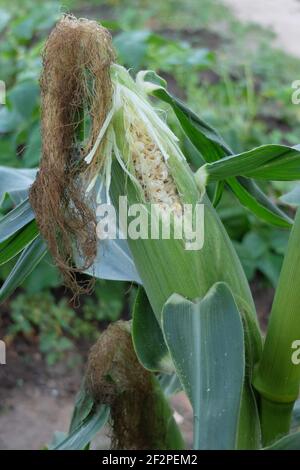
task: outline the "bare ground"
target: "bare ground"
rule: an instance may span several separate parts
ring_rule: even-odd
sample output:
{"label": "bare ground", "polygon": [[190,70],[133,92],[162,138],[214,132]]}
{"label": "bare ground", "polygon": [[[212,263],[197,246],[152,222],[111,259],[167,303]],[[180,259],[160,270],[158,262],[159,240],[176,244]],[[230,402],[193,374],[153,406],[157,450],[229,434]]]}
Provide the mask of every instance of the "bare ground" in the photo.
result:
{"label": "bare ground", "polygon": [[300,0],[223,0],[223,3],[231,7],[238,18],[244,21],[257,23],[274,31],[277,37],[275,41],[277,45],[289,53],[300,58],[300,30],[299,26],[300,22]]}
{"label": "bare ground", "polygon": [[[65,360],[54,366],[50,367],[45,363],[39,352],[36,343],[29,344],[20,338],[14,344],[8,345],[6,365],[0,365],[0,450],[32,450],[41,449],[51,442],[55,431],[67,432],[69,426],[76,395],[79,389],[84,370],[84,366],[70,367],[66,365],[70,358],[66,356]],[[192,446],[192,414],[190,405],[184,394],[180,393],[172,398],[172,404],[174,408],[174,415],[183,432],[188,445]],[[109,430],[106,426],[98,435],[92,446],[97,449],[108,449],[110,445]],[[86,349],[82,352],[85,362],[86,358]]]}

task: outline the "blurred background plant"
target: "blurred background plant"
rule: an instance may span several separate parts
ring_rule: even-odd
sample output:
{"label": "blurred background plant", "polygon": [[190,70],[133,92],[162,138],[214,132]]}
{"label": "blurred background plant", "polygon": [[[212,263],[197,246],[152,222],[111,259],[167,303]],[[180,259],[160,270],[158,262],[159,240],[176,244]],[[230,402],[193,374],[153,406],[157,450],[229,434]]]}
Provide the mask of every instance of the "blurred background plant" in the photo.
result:
{"label": "blurred background plant", "polygon": [[[11,3],[0,1],[0,79],[5,81],[7,91],[6,104],[0,107],[0,165],[22,168],[38,167],[41,149],[38,82],[41,66],[41,54],[45,38],[62,11],[102,21],[112,32],[119,62],[134,71],[144,68],[154,69],[167,80],[171,91],[186,102],[207,121],[218,129],[236,153],[268,142],[294,145],[300,143],[297,134],[300,118],[300,108],[291,104],[291,81],[300,77],[300,61],[272,47],[273,34],[255,25],[241,24],[221,2],[216,0],[194,0],[167,0],[160,2],[145,0],[95,0],[87,2],[74,0],[39,2],[35,0],[17,0]],[[32,342],[38,342],[40,350],[50,365],[63,358],[66,351],[75,350],[76,341],[83,338],[91,342],[95,339],[95,332],[101,329],[104,322],[117,320],[121,316],[128,316],[132,288],[126,283],[97,281],[94,296],[82,298],[80,307],[70,306],[57,271],[48,258],[33,272],[8,304],[1,306],[4,316],[1,321],[5,336],[12,341],[21,336]],[[256,286],[274,286],[277,281],[289,233],[283,230],[267,227],[255,219],[236,204],[228,191],[222,201],[218,211],[236,247],[250,281]],[[292,188],[288,183],[268,184],[263,187],[276,202],[281,194]],[[4,280],[10,267],[0,269],[0,279]],[[3,216],[10,202],[6,200],[0,209]],[[194,151],[190,143],[186,142],[186,151]]]}

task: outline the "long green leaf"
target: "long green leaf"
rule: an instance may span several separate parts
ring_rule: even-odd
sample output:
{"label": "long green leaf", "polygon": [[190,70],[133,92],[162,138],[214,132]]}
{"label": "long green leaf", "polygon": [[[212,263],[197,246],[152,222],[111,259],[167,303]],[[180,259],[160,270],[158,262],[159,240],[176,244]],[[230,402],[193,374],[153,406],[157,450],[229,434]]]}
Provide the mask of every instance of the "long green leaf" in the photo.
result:
{"label": "long green leaf", "polygon": [[269,180],[276,180],[291,181],[300,179],[300,151],[292,147],[281,145],[271,145],[264,145],[246,152],[226,157],[218,161],[204,165],[199,171],[199,173],[205,174],[208,182],[213,181],[218,181],[237,176],[244,176],[249,178]]}
{"label": "long green leaf", "polygon": [[0,265],[4,264],[21,252],[24,248],[38,236],[39,232],[38,228],[36,224],[35,220],[33,220],[14,235],[0,244]]}
{"label": "long green leaf", "polygon": [[4,241],[10,237],[23,227],[33,220],[35,217],[28,198],[27,198],[11,211],[0,220],[0,242]]}
{"label": "long green leaf", "polygon": [[140,287],[137,294],[133,311],[132,335],[135,351],[140,362],[147,369],[153,371],[161,371],[170,372],[170,359],[167,347],[165,343],[162,331],[158,322],[155,316],[144,289]]}
{"label": "long green leaf", "polygon": [[25,248],[9,275],[2,286],[0,290],[0,304],[6,300],[14,291],[17,287],[21,285],[25,279],[33,270],[46,254],[47,248],[43,240],[38,236],[30,245]]}
{"label": "long green leaf", "polygon": [[84,379],[80,389],[80,390],[76,398],[71,421],[70,425],[69,434],[76,430],[79,426],[87,417],[91,412],[94,405],[94,400],[85,388]]}
{"label": "long green leaf", "polygon": [[95,435],[106,423],[109,417],[110,410],[109,406],[105,405],[99,405],[93,407],[93,408],[86,418],[79,424],[79,426],[72,431],[69,436],[54,448],[51,450],[80,450],[84,449],[87,444],[92,440]]}
{"label": "long green leaf", "polygon": [[245,369],[243,328],[241,318],[233,297],[227,285],[223,283],[216,283],[202,300],[192,302],[174,293],[166,303],[163,312],[163,328],[166,341],[176,368],[177,373],[193,407],[194,417],[194,448],[207,450],[214,449],[236,449],[238,428]]}
{"label": "long green leaf", "polygon": [[[202,156],[199,160],[199,167],[205,162],[213,162],[225,157],[234,154],[229,147],[214,129],[202,120],[185,105],[169,93],[164,87],[164,83],[155,74],[149,78],[154,83],[159,83],[160,88],[153,90],[152,94],[170,105],[178,119],[186,135]],[[242,205],[252,212],[259,218],[275,225],[286,228],[291,226],[291,221],[276,205],[272,203],[262,191],[257,186],[253,180],[250,185],[246,179],[242,177],[234,181],[230,180],[234,183],[229,185]],[[215,201],[217,204],[220,193],[218,193]]]}
{"label": "long green leaf", "polygon": [[252,180],[241,177],[239,178],[231,178],[227,180],[228,185],[242,204],[259,218],[273,225],[284,228],[292,228],[293,220],[291,219],[273,203],[266,198],[264,194],[256,184]]}
{"label": "long green leaf", "polygon": [[154,91],[153,95],[169,104],[172,108],[180,123],[184,131],[191,141],[201,154],[205,161],[215,161],[231,153],[230,149],[218,133],[210,126],[202,120],[183,103],[165,90],[165,89],[161,88]]}

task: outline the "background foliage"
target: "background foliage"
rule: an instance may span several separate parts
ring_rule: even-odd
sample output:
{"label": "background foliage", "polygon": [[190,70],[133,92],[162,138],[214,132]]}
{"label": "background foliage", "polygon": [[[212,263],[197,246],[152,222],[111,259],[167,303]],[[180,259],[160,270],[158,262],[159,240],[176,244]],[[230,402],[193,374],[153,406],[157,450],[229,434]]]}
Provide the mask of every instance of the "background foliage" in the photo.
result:
{"label": "background foliage", "polygon": [[[154,69],[168,81],[169,88],[211,124],[219,129],[232,148],[237,153],[268,142],[294,145],[299,143],[297,134],[300,117],[300,108],[291,103],[291,82],[300,77],[300,61],[272,48],[272,33],[253,25],[241,25],[218,0],[202,0],[200,9],[198,0],[168,0],[162,3],[146,0],[66,1],[62,3],[55,0],[41,3],[36,0],[24,0],[11,3],[0,1],[0,79],[5,81],[7,90],[6,106],[0,106],[0,164],[20,168],[33,168],[38,166],[41,146],[39,112],[39,87],[38,82],[41,66],[41,53],[46,36],[61,12],[73,12],[77,15],[100,20],[112,31],[119,62],[134,71],[143,68]],[[46,259],[30,276],[10,302],[1,308],[6,315],[10,312],[11,321],[4,322],[6,336],[12,340],[21,334],[32,340],[37,337],[40,349],[50,364],[62,358],[65,352],[73,349],[78,337],[92,341],[103,323],[127,315],[133,288],[123,283],[98,281],[93,297],[83,298],[79,308],[68,305],[68,296],[61,287],[60,278],[50,259]],[[283,230],[266,227],[234,202],[230,193],[226,193],[219,207],[219,213],[235,245],[249,279],[261,284],[274,286],[277,282],[289,234]],[[263,187],[275,201],[292,187],[289,183],[268,183]],[[1,208],[2,216],[11,207],[11,201],[5,200]],[[4,280],[10,267],[0,268],[0,278]]]}

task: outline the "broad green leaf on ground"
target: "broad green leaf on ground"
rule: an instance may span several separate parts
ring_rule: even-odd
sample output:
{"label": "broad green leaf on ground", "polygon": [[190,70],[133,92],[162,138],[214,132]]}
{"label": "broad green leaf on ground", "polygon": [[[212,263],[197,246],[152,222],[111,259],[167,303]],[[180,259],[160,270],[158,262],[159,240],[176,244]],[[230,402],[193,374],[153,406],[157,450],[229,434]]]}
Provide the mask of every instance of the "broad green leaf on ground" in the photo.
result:
{"label": "broad green leaf on ground", "polygon": [[91,441],[99,430],[107,423],[109,416],[110,410],[107,405],[94,405],[91,411],[69,435],[60,443],[54,448],[51,450],[81,450],[85,448],[87,444]]}
{"label": "broad green leaf on ground", "polygon": [[18,254],[30,243],[38,236],[39,232],[38,228],[36,224],[35,220],[33,220],[9,238],[3,242],[0,243],[0,265],[1,265],[7,262]]}
{"label": "broad green leaf on ground", "polygon": [[0,292],[0,304],[6,300],[14,291],[18,287],[22,284],[25,279],[33,270],[45,255],[47,251],[47,247],[39,235],[29,246],[27,246],[21,254],[12,270],[7,278],[1,287]]}
{"label": "broad green leaf on ground", "polygon": [[26,42],[31,40],[39,32],[48,31],[52,28],[55,23],[59,18],[61,14],[61,10],[57,2],[44,2],[40,4],[39,3],[38,8],[33,4],[35,7],[30,9],[30,16],[24,12],[20,12],[21,14],[16,21],[12,22],[11,29],[13,37],[22,42]]}
{"label": "broad green leaf on ground", "polygon": [[236,155],[230,155],[212,163],[205,164],[198,172],[202,178],[206,178],[207,182],[219,181],[238,176],[242,176],[250,178],[279,181],[291,181],[300,179],[300,151],[292,147],[284,145],[277,145],[271,144],[269,145],[264,145]]}
{"label": "broad green leaf on ground", "polygon": [[276,289],[278,282],[282,266],[282,257],[276,254],[270,252],[262,256],[257,262],[257,267],[261,273],[265,275],[267,279],[269,279],[273,287]]}
{"label": "broad green leaf on ground", "polygon": [[0,33],[5,29],[9,22],[11,18],[11,14],[5,9],[0,8]]}
{"label": "broad green leaf on ground", "polygon": [[41,152],[41,134],[40,123],[37,123],[33,128],[28,138],[26,148],[22,156],[22,160],[27,168],[31,168],[38,165],[39,163]]}
{"label": "broad green leaf on ground", "polygon": [[35,217],[28,198],[17,206],[6,215],[0,220],[0,243],[8,239],[26,225],[32,221]]}
{"label": "broad green leaf on ground", "polygon": [[263,449],[265,450],[300,450],[300,432],[297,432],[284,437],[279,440],[270,446],[269,446]]}
{"label": "broad green leaf on ground", "polygon": [[0,133],[3,134],[13,132],[19,127],[22,122],[22,118],[18,113],[16,110],[11,110],[6,106],[1,106],[0,109]]}
{"label": "broad green leaf on ground", "polygon": [[137,69],[143,64],[147,52],[148,46],[148,41],[151,36],[151,31],[141,30],[139,31],[124,31],[117,35],[114,39],[114,45],[118,52],[118,56],[121,62],[132,68]]}
{"label": "broad green leaf on ground", "polygon": [[140,287],[137,294],[133,310],[133,314],[132,335],[135,351],[140,362],[147,369],[153,371],[160,371],[171,372],[171,366],[169,355],[160,326],[155,316],[144,289]]}
{"label": "broad green leaf on ground", "polygon": [[[257,270],[263,273],[276,289],[282,264],[283,247],[279,245],[280,238],[276,238],[276,232],[272,231],[272,241],[257,232],[249,232],[246,234],[241,242],[234,242],[234,245],[241,261],[249,282],[252,280]],[[280,235],[283,234],[288,236],[288,232],[281,231]],[[287,240],[282,237],[283,243],[287,244]],[[276,245],[277,242],[278,248]]]}
{"label": "broad green leaf on ground", "polygon": [[30,119],[31,116],[38,103],[38,101],[40,90],[37,82],[33,80],[25,80],[15,85],[9,90],[7,98],[13,109],[15,111],[20,115],[22,119],[26,120]]}
{"label": "broad green leaf on ground", "polygon": [[207,450],[216,449],[236,449],[240,410],[245,368],[243,327],[240,315],[230,290],[225,283],[216,283],[202,300],[192,302],[176,294],[172,295],[165,305],[163,311],[163,328],[165,339],[171,354],[177,373],[193,407],[194,417],[194,448]]}

